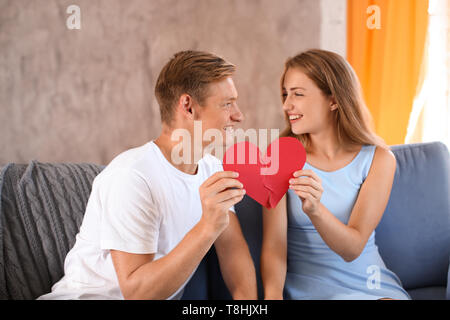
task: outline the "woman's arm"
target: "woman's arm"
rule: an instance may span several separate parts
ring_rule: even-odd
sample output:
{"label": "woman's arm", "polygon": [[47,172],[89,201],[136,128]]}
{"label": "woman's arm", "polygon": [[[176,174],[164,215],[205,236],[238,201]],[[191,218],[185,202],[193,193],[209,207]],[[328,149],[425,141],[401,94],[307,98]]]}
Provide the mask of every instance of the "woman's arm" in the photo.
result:
{"label": "woman's arm", "polygon": [[286,199],[286,194],[280,201],[276,207],[272,209],[263,208],[263,236],[261,256],[261,272],[264,289],[264,299],[283,299],[283,290],[285,282],[287,258],[287,222]]}
{"label": "woman's arm", "polygon": [[257,287],[255,269],[251,255],[248,246],[241,229],[239,221],[235,213],[229,211],[229,224],[215,242],[215,247],[220,267],[224,281],[228,288],[234,300],[243,299],[250,300],[257,299]]}
{"label": "woman's arm", "polygon": [[386,207],[390,194],[396,168],[396,162],[395,157],[391,151],[376,147],[375,153],[371,168],[365,181],[362,185],[347,225],[339,221],[320,201],[322,193],[322,189],[320,180],[314,172],[310,170],[301,170],[297,176],[309,176],[306,178],[294,178],[290,188],[294,190],[301,199],[303,210],[308,216],[326,244],[346,261],[349,262],[355,259],[360,255],[366,244],[368,239],[380,221]]}

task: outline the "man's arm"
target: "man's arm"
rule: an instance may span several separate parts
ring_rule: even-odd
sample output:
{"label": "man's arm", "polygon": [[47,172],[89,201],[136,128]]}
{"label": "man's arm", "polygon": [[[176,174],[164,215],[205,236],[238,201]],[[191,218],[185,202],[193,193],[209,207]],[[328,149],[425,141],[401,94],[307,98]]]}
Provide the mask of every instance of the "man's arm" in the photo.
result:
{"label": "man's arm", "polygon": [[119,282],[122,293],[125,299],[166,299],[172,295],[186,280],[200,262],[211,246],[217,236],[217,232],[200,222],[189,231],[180,243],[167,255],[153,262],[154,254],[134,254],[115,250],[111,250],[112,258]]}
{"label": "man's arm", "polygon": [[229,172],[218,172],[206,180],[199,189],[202,203],[202,218],[185,236],[179,244],[167,255],[155,261],[154,254],[135,254],[111,249],[111,254],[121,290],[125,299],[165,299],[169,297],[180,288],[202,259],[216,239],[229,224],[228,209],[243,198],[242,184]]}
{"label": "man's arm", "polygon": [[229,214],[230,220],[228,226],[217,239],[214,244],[216,249],[222,274],[225,282],[232,295],[233,299],[257,299],[257,290],[255,270],[253,262],[245,239],[242,233],[238,219],[234,213],[230,211]]}

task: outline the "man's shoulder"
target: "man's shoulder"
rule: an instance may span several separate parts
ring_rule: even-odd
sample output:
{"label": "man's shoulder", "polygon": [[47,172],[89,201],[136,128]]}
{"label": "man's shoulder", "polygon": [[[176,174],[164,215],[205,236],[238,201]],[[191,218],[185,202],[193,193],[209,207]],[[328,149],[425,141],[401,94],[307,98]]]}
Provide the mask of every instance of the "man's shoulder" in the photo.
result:
{"label": "man's shoulder", "polygon": [[148,158],[153,156],[151,151],[152,149],[151,144],[150,142],[143,145],[136,147],[131,148],[120,153],[108,164],[107,168],[128,168],[139,167],[143,161],[148,161]]}
{"label": "man's shoulder", "polygon": [[143,178],[148,176],[148,164],[156,161],[152,161],[153,157],[150,143],[146,143],[146,144],[126,150],[116,156],[104,169],[98,176],[99,180],[107,177],[110,178],[116,178],[129,176],[130,180],[139,176]]}

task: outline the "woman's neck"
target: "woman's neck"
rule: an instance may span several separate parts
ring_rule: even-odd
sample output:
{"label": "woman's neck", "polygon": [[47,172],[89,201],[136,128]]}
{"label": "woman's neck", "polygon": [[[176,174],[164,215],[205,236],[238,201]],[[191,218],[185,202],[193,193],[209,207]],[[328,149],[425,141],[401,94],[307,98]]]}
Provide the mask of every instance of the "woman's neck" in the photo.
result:
{"label": "woman's neck", "polygon": [[307,149],[307,153],[323,158],[330,160],[334,158],[344,150],[346,146],[339,142],[337,135],[337,131],[335,126],[326,127],[328,128],[317,133],[309,133],[309,144]]}

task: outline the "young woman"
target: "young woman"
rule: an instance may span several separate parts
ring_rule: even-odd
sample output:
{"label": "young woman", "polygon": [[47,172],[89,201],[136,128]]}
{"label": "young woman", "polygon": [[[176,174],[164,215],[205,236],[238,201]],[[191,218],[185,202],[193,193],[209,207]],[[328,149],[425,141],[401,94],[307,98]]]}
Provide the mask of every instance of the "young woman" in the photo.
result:
{"label": "young woman", "polygon": [[307,158],[303,169],[294,173],[287,193],[275,209],[263,209],[263,240],[261,260],[261,269],[266,299],[283,299],[295,299],[410,299],[408,293],[403,289],[397,276],[386,268],[375,244],[375,229],[381,218],[388,201],[396,167],[395,157],[383,141],[370,130],[370,115],[363,102],[358,80],[351,66],[340,55],[322,50],[309,50],[287,60],[281,82],[283,107],[288,123],[287,129],[282,135],[297,137],[305,147]]}

